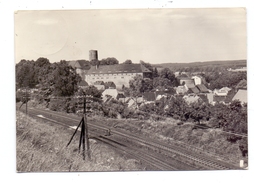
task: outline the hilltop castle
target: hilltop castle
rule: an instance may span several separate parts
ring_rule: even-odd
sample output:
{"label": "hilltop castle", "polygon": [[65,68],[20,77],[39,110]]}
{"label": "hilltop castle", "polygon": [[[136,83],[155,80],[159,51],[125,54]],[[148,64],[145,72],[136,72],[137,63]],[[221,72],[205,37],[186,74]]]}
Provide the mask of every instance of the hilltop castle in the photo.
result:
{"label": "hilltop castle", "polygon": [[[72,65],[76,68],[77,73],[81,75],[82,79],[86,81],[89,85],[95,85],[93,84],[100,81],[107,82],[113,82],[116,86],[116,88],[121,89],[124,84],[125,87],[129,87],[129,81],[138,75],[142,76],[144,78],[150,78],[152,73],[151,72],[151,71],[141,64],[125,64],[105,65],[101,65],[91,66],[90,70],[85,70],[84,66],[85,65],[77,61],[77,63],[73,63]],[[98,54],[97,50],[90,50],[89,53],[89,60],[98,60]]]}

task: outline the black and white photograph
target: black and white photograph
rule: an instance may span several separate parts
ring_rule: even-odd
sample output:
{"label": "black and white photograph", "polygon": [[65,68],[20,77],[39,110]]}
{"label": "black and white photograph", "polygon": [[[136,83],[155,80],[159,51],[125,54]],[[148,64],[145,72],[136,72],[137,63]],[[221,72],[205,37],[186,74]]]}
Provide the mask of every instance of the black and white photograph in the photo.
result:
{"label": "black and white photograph", "polygon": [[176,8],[132,9],[41,10],[18,10],[14,12],[15,67],[16,147],[16,172],[111,172],[154,171],[196,171],[233,170],[248,171],[249,164],[248,149],[248,112],[247,77],[247,10],[243,7],[221,8]]}

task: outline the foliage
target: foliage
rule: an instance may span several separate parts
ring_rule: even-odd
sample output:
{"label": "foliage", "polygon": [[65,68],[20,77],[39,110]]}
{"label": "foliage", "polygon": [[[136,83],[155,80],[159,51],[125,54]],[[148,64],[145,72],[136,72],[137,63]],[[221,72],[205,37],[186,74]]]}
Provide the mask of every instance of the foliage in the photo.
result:
{"label": "foliage", "polygon": [[132,64],[132,61],[129,59],[128,59],[124,62],[122,63],[124,64]]}
{"label": "foliage", "polygon": [[188,107],[189,109],[188,105],[182,97],[171,97],[168,102],[167,104],[167,108],[165,110],[165,114],[168,116],[170,116],[176,119],[179,119],[184,121],[188,120],[189,116]]}
{"label": "foliage", "polygon": [[212,61],[200,62],[182,63],[170,63],[158,64],[154,64],[154,67],[167,68],[171,68],[175,73],[175,71],[190,72],[212,72],[216,71],[223,72],[230,68],[235,69],[233,68],[237,68],[246,67],[246,60],[234,60],[230,61]]}
{"label": "foliage", "polygon": [[234,142],[239,141],[239,147],[242,152],[244,156],[248,154],[246,137],[232,134],[234,133],[239,134],[247,135],[248,131],[247,122],[247,105],[241,105],[241,101],[235,100],[230,105],[218,104],[215,105],[212,111],[212,115],[213,119],[208,122],[214,126],[222,128],[224,131],[232,133],[227,136],[227,140],[231,142]]}
{"label": "foliage", "polygon": [[95,98],[101,99],[102,95],[102,92],[96,88],[97,87],[90,85],[92,86],[89,86],[83,90],[83,94],[89,96],[91,96]]}
{"label": "foliage", "polygon": [[163,90],[168,89],[172,87],[172,85],[171,81],[166,78],[157,77],[153,79],[153,87],[154,89],[158,89]]}
{"label": "foliage", "polygon": [[129,81],[130,95],[132,97],[137,97],[141,95],[141,93],[145,92],[144,91],[145,83],[143,77],[139,75],[135,76],[132,80]]}
{"label": "foliage", "polygon": [[116,58],[112,57],[107,57],[109,58],[105,58],[99,61],[99,64],[102,65],[110,65],[119,64],[119,62]]}
{"label": "foliage", "polygon": [[155,67],[153,71],[153,78],[159,77],[159,74],[157,68]]}
{"label": "foliage", "polygon": [[100,61],[98,60],[91,60],[90,63],[91,67],[92,66],[100,65]]}
{"label": "foliage", "polygon": [[210,113],[210,105],[207,104],[202,101],[198,101],[198,102],[191,103],[189,107],[189,118],[193,119],[196,122],[200,123],[202,119],[203,120],[207,120],[205,121],[209,120],[211,114]]}
{"label": "foliage", "polygon": [[52,94],[56,96],[69,96],[74,95],[74,94],[78,89],[78,85],[77,85],[81,80],[81,78],[72,67],[68,65],[66,61],[60,61],[60,63],[55,63],[55,68],[54,70],[48,78],[48,80],[52,85]]}
{"label": "foliage", "polygon": [[245,72],[233,72],[227,71],[221,72],[215,71],[217,72],[212,72],[206,73],[204,74],[205,80],[209,83],[208,87],[213,90],[214,89],[219,89],[223,87],[228,87],[233,88],[242,80],[246,80],[247,78],[247,73]]}
{"label": "foliage", "polygon": [[19,88],[23,87],[34,88],[38,83],[38,81],[36,77],[35,66],[35,65],[34,61],[21,60],[17,65],[16,63],[16,87]]}
{"label": "foliage", "polygon": [[75,69],[68,65],[66,61],[59,61],[61,62],[51,64],[47,58],[40,57],[35,62],[31,61],[23,60],[16,65],[16,82],[18,88],[23,87],[33,88],[38,87],[42,96],[45,97],[52,95],[59,96],[69,96],[73,95],[78,88],[77,84],[81,80],[80,76],[76,73]]}
{"label": "foliage", "polygon": [[176,82],[176,78],[174,73],[168,68],[163,68],[165,69],[162,69],[159,75],[160,78],[167,79],[169,80],[172,86],[175,86]]}

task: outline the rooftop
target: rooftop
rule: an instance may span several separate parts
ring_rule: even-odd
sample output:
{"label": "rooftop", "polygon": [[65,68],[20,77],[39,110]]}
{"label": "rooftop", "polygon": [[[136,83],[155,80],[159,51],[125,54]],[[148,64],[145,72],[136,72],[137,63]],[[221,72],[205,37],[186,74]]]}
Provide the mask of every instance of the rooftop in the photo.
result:
{"label": "rooftop", "polygon": [[235,95],[232,100],[238,100],[244,103],[247,103],[247,90],[245,90],[239,89],[237,93]]}
{"label": "rooftop", "polygon": [[117,64],[113,65],[100,65],[96,67],[97,66],[92,66],[88,72],[86,73],[89,74],[102,74],[111,73],[109,74],[116,73],[138,73],[151,72],[151,71],[141,64]]}

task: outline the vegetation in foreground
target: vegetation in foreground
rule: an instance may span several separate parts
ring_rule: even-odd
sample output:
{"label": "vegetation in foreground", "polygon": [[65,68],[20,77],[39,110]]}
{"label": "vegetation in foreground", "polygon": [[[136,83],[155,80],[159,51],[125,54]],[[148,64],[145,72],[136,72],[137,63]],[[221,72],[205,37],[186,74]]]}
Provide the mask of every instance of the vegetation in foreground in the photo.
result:
{"label": "vegetation in foreground", "polygon": [[84,161],[82,156],[78,152],[78,137],[74,138],[71,144],[66,149],[66,145],[70,139],[73,131],[61,127],[46,123],[41,120],[36,120],[27,116],[20,112],[17,112],[17,127],[16,131],[17,135],[16,146],[17,155],[16,160],[18,172],[49,172],[72,171],[112,171],[135,170],[142,170],[143,168],[138,160],[130,159],[125,156],[121,156],[107,146],[94,140],[90,141],[91,149],[91,161]]}
{"label": "vegetation in foreground", "polygon": [[[247,143],[246,138],[239,140],[233,142],[227,139],[232,136],[224,132],[220,129],[208,128],[210,129],[195,129],[193,124],[190,122],[183,123],[182,125],[179,125],[180,120],[178,120],[171,118],[167,118],[162,120],[156,121],[152,119],[143,120],[117,119],[106,119],[95,116],[90,119],[94,123],[103,123],[114,128],[118,129],[125,130],[131,133],[140,135],[141,134],[150,138],[165,142],[166,143],[175,143],[179,145],[183,145],[184,147],[199,148],[203,153],[215,158],[219,158],[220,159],[231,163],[239,167],[240,160],[244,160],[245,164],[245,167],[248,166],[248,156],[243,154],[243,149],[239,148],[243,144]],[[247,144],[244,148],[246,149]]]}

